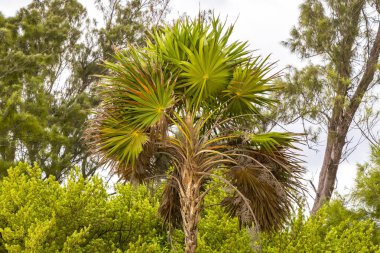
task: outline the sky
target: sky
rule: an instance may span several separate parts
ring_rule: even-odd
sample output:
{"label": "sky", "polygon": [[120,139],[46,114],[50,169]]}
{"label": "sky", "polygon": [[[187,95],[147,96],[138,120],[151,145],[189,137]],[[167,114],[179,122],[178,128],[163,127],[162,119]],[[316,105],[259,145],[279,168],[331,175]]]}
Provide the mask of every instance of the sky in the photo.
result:
{"label": "sky", "polygon": [[[222,19],[227,18],[228,23],[235,23],[235,29],[231,39],[238,40],[248,41],[250,45],[250,49],[255,50],[255,54],[266,55],[271,55],[270,60],[278,62],[275,70],[281,70],[290,65],[298,67],[304,66],[307,62],[302,62],[296,55],[291,54],[289,50],[281,45],[281,41],[286,40],[289,36],[290,30],[297,22],[299,11],[299,6],[303,1],[297,0],[201,0],[170,0],[171,12],[168,17],[171,21],[185,12],[191,16],[195,16],[201,10],[214,10],[215,15],[220,15]],[[350,188],[353,186],[356,173],[356,164],[368,161],[369,153],[369,143],[363,142],[349,158],[340,165],[337,178],[337,192],[343,194],[348,193]],[[308,162],[304,165],[308,171],[305,177],[316,185],[318,182],[319,171],[322,164],[324,150],[324,146],[320,146],[317,152],[310,150],[305,147],[302,152],[303,160]],[[31,0],[0,0],[0,11],[7,16],[14,15],[17,9],[26,5]],[[88,0],[78,0],[90,9],[88,10],[90,17],[96,17],[97,13],[93,6],[92,1]],[[294,132],[302,132],[302,126],[296,125],[287,130]],[[321,143],[325,140],[326,136],[322,134],[320,138]],[[351,134],[357,139],[358,131]]]}

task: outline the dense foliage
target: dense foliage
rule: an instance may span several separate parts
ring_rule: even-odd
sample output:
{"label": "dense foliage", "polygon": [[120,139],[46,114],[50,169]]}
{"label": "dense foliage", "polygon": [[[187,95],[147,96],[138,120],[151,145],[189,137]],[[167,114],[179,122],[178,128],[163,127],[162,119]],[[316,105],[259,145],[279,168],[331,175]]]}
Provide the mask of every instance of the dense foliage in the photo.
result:
{"label": "dense foliage", "polygon": [[[158,252],[183,252],[183,232],[175,229],[170,237],[157,214],[162,189],[153,192],[152,187],[123,184],[114,185],[115,192],[107,192],[111,189],[99,178],[86,179],[75,169],[62,185],[52,176],[43,181],[41,168],[20,164],[14,168],[9,169],[8,174],[0,183],[0,252]],[[306,218],[301,208],[292,218],[283,230],[275,234],[256,234],[253,230],[245,229],[240,230],[238,219],[227,216],[218,203],[227,194],[220,188],[214,188],[205,200],[205,211],[199,226],[199,243],[198,252],[216,253],[225,252],[264,252],[380,252],[379,239],[375,237],[375,230],[380,230],[363,212],[349,211],[342,201],[337,200],[323,207],[315,217]],[[222,184],[214,180],[211,184]]]}
{"label": "dense foliage", "polygon": [[77,0],[34,0],[27,6],[20,9],[13,17],[6,17],[0,13],[0,166],[0,175],[4,175],[8,167],[20,161],[37,162],[46,175],[54,175],[58,180],[63,180],[64,176],[72,165],[79,166],[84,177],[92,175],[99,166],[96,159],[90,159],[86,146],[82,139],[82,133],[91,108],[98,104],[98,100],[93,92],[93,84],[99,79],[93,75],[105,72],[104,68],[99,65],[103,60],[109,59],[114,47],[121,48],[128,43],[141,43],[147,30],[160,23],[167,13],[167,0],[136,1],[98,0],[95,4],[99,11],[99,20],[95,22],[89,19],[86,9]]}
{"label": "dense foliage", "polygon": [[313,216],[306,218],[301,208],[298,213],[289,223],[285,230],[275,235],[263,235],[261,239],[261,246],[264,252],[269,252],[273,253],[280,252],[288,253],[299,252],[353,252],[380,252],[379,242],[376,237],[375,222],[367,217],[362,213],[358,213],[351,211],[346,208],[341,200],[335,200],[325,205]]}
{"label": "dense foliage", "polygon": [[44,168],[46,173],[55,175],[59,177],[62,170],[69,167],[78,158],[76,149],[81,148],[78,144],[78,136],[75,132],[83,122],[84,112],[89,105],[88,97],[81,96],[72,101],[60,101],[55,95],[56,83],[62,70],[61,65],[70,60],[70,52],[76,45],[81,35],[81,23],[85,15],[85,9],[75,0],[73,1],[51,1],[34,1],[26,8],[21,8],[15,16],[7,18],[0,14],[1,37],[0,52],[0,113],[1,117],[0,132],[0,173],[5,174],[8,167],[15,162],[22,160],[37,162]]}
{"label": "dense foliage", "polygon": [[365,210],[373,217],[380,221],[380,200],[379,196],[380,188],[380,148],[377,146],[372,146],[372,153],[370,161],[366,163],[359,166],[358,171],[358,175],[356,179],[356,185],[355,190],[353,194],[354,198],[364,205]]}
{"label": "dense foliage", "polygon": [[110,196],[104,183],[97,176],[87,180],[76,170],[72,172],[65,182],[61,185],[52,175],[44,181],[41,169],[36,166],[29,166],[25,164],[19,164],[18,166],[8,171],[8,176],[3,179],[0,184],[0,221],[1,245],[3,251],[14,252],[105,252],[132,249],[126,252],[146,252],[138,250],[146,247],[155,248],[157,252],[161,252],[161,244],[166,241],[164,232],[156,213],[158,206],[157,198],[152,197],[148,189],[144,187],[135,187],[128,184],[115,186],[116,193]]}

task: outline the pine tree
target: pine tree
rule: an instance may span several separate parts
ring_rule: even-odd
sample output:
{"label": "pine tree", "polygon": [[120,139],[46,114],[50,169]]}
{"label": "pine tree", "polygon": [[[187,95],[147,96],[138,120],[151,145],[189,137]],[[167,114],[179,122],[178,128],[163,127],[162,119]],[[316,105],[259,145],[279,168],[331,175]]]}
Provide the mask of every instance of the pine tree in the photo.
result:
{"label": "pine tree", "polygon": [[289,120],[300,118],[326,129],[327,135],[326,147],[313,210],[314,214],[323,204],[331,198],[335,185],[338,168],[348,142],[347,137],[353,123],[362,120],[364,113],[363,106],[373,109],[369,99],[371,90],[378,82],[378,64],[380,49],[380,25],[379,20],[380,2],[371,0],[306,0],[302,5],[298,25],[291,30],[291,37],[285,44],[291,51],[300,55],[304,59],[319,59],[316,63],[312,63],[301,69],[293,68],[284,80],[286,89],[282,94],[282,100],[286,102],[280,110],[291,116]]}

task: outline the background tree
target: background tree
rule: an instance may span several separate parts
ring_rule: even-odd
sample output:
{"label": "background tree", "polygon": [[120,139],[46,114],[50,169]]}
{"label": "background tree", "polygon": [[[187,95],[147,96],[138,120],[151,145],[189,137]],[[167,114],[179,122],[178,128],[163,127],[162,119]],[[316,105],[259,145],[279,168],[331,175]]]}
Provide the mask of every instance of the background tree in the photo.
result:
{"label": "background tree", "polygon": [[[201,17],[193,21],[185,19],[155,31],[147,47],[130,47],[126,50],[117,52],[115,63],[107,62],[105,66],[111,70],[110,75],[105,75],[99,91],[102,102],[89,128],[87,137],[91,150],[127,180],[143,182],[153,178],[161,177],[167,180],[163,193],[159,212],[166,222],[175,226],[182,226],[185,236],[185,252],[195,252],[197,246],[198,228],[204,198],[208,192],[206,186],[211,177],[223,178],[231,188],[230,194],[221,202],[230,214],[238,217],[243,225],[255,224],[257,230],[273,230],[279,228],[290,213],[292,200],[302,186],[299,180],[302,170],[291,151],[292,143],[297,140],[293,134],[273,132],[266,133],[260,132],[260,107],[271,106],[274,102],[266,96],[277,88],[270,82],[274,77],[269,75],[272,66],[259,57],[252,57],[243,42],[229,42],[233,27],[224,27],[217,18],[207,23]],[[216,171],[223,171],[223,177],[217,175]]]}
{"label": "background tree", "polygon": [[124,1],[96,2],[105,20],[105,28],[98,22],[88,20],[85,8],[75,0],[55,1],[32,1],[27,7],[20,9],[14,17],[6,18],[0,14],[0,37],[2,42],[0,46],[0,114],[1,118],[0,131],[0,171],[3,175],[9,166],[19,161],[37,162],[47,175],[54,175],[59,181],[72,165],[80,166],[83,176],[91,176],[99,166],[96,160],[91,159],[81,138],[85,122],[91,109],[97,104],[98,100],[92,90],[94,83],[98,80],[94,75],[105,71],[99,64],[102,60],[109,59],[114,46],[119,47],[126,43],[140,43],[147,29],[160,23],[167,13],[168,1]]}
{"label": "background tree", "polygon": [[0,97],[2,123],[0,127],[2,172],[5,173],[8,166],[17,160],[36,161],[44,167],[47,174],[54,174],[58,176],[59,171],[71,165],[74,150],[70,144],[71,138],[65,134],[65,124],[59,124],[60,120],[65,120],[65,114],[71,114],[66,111],[62,112],[54,93],[55,86],[65,60],[69,52],[80,38],[80,24],[85,15],[85,10],[77,1],[34,1],[28,7],[20,9],[15,17],[3,18],[2,29],[2,36],[5,42],[1,46],[1,62]]}
{"label": "background tree", "polygon": [[[366,114],[364,112],[365,106],[371,107],[371,96],[370,91],[378,81],[378,61],[380,50],[380,29],[378,16],[380,9],[379,1],[353,0],[332,1],[328,0],[307,0],[300,7],[301,11],[298,24],[291,32],[291,38],[284,44],[290,48],[292,52],[298,53],[304,59],[316,59],[314,63],[298,70],[293,68],[284,80],[286,88],[282,94],[282,98],[285,102],[279,111],[286,111],[287,115],[292,115],[292,119],[285,115],[284,120],[292,121],[300,117],[305,120],[326,130],[327,137],[323,163],[320,174],[316,196],[312,212],[315,213],[325,201],[330,199],[335,186],[337,171],[348,142],[348,133],[354,122],[360,122]],[[363,113],[357,114],[362,109]]]}

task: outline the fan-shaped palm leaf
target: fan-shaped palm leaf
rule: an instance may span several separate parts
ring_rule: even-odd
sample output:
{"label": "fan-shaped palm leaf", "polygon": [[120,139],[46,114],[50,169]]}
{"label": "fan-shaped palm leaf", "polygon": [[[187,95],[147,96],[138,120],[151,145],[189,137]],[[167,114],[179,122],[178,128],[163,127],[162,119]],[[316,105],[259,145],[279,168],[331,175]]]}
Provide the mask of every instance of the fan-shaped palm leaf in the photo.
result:
{"label": "fan-shaped palm leaf", "polygon": [[165,113],[174,103],[173,94],[173,90],[175,82],[175,78],[166,78],[164,72],[164,66],[152,61],[149,56],[141,52],[137,52],[135,48],[131,47],[129,51],[117,52],[115,57],[117,63],[106,62],[104,65],[112,71],[112,75],[104,76],[104,82],[102,85],[101,94],[103,98],[103,103],[108,104],[113,107],[120,113],[122,113],[128,124],[135,127],[145,128],[154,125],[165,117]]}
{"label": "fan-shaped palm leaf", "polygon": [[218,93],[223,90],[231,75],[231,69],[228,65],[228,62],[226,57],[221,51],[215,39],[205,41],[205,38],[202,38],[199,43],[199,49],[195,51],[191,51],[190,49],[184,47],[183,49],[188,55],[188,61],[181,61],[181,66],[182,70],[181,75],[183,79],[180,87],[185,87],[185,95],[192,97],[196,107],[200,106],[200,102]]}
{"label": "fan-shaped palm leaf", "polygon": [[272,64],[267,64],[268,58],[260,59],[258,56],[254,61],[238,67],[234,69],[233,77],[228,86],[224,91],[225,97],[230,108],[230,112],[234,115],[249,113],[253,113],[257,114],[260,112],[259,107],[271,106],[275,101],[268,97],[269,92],[272,92],[276,90],[276,86],[269,83],[275,76],[268,76],[268,72],[271,71]]}
{"label": "fan-shaped palm leaf", "polygon": [[291,143],[295,141],[295,137],[299,135],[295,135],[288,133],[272,132],[268,132],[266,133],[241,133],[243,138],[248,142],[251,147],[255,147],[258,149],[256,150],[264,151],[269,153],[282,148],[283,147],[292,148],[296,148]]}
{"label": "fan-shaped palm leaf", "polygon": [[233,25],[225,29],[225,25],[220,23],[220,19],[214,19],[209,26],[205,22],[191,21],[187,19],[183,22],[178,22],[172,27],[166,27],[152,34],[152,40],[147,44],[150,51],[156,52],[165,60],[171,63],[174,69],[179,69],[180,75],[175,90],[190,98],[190,104],[197,108],[199,108],[201,102],[207,101],[208,98],[216,99],[222,90],[226,89],[232,77],[234,67],[248,60],[247,43],[235,42],[228,44],[228,40],[233,30]]}
{"label": "fan-shaped palm leaf", "polygon": [[105,66],[111,70],[111,74],[103,77],[103,82],[99,88],[99,93],[102,99],[102,106],[97,115],[91,122],[86,135],[93,152],[101,156],[104,163],[109,161],[116,171],[129,179],[135,178],[139,181],[152,174],[143,169],[155,170],[149,163],[154,157],[155,149],[154,144],[159,134],[164,135],[167,130],[167,116],[175,102],[173,95],[173,89],[175,82],[175,77],[165,77],[165,66],[148,57],[144,52],[140,52],[131,46],[128,51],[116,53],[116,63],[106,62]]}

